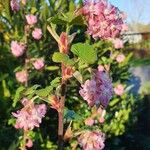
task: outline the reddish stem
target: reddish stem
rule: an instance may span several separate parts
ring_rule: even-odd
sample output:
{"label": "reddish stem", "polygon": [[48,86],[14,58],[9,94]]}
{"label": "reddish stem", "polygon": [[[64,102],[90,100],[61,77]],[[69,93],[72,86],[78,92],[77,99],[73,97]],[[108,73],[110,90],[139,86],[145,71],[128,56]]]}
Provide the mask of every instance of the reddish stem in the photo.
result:
{"label": "reddish stem", "polygon": [[66,80],[64,78],[64,73],[65,67],[63,63],[62,63],[61,67],[62,71],[62,79],[61,88],[61,92],[60,107],[60,111],[58,113],[58,150],[63,150],[64,141],[63,140],[64,126],[64,108],[65,102],[66,88]]}

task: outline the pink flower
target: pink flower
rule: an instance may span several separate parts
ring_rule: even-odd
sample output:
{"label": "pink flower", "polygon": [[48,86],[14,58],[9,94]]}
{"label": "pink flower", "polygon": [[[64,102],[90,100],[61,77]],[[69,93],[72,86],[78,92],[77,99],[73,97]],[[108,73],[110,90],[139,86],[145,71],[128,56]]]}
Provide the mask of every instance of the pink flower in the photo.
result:
{"label": "pink flower", "polygon": [[94,119],[93,119],[89,117],[89,119],[88,117],[85,121],[85,125],[92,126],[94,123]]}
{"label": "pink flower", "polygon": [[122,84],[118,84],[114,89],[115,94],[120,96],[124,94],[124,86]]}
{"label": "pink flower", "polygon": [[85,17],[87,21],[88,26],[87,33],[91,35],[92,35],[93,38],[98,39],[96,38],[107,39],[114,38],[118,36],[122,30],[124,22],[123,20],[125,19],[125,14],[119,11],[119,9],[114,6],[110,4],[109,4],[107,0],[97,0],[99,1],[93,0],[94,1],[87,0],[84,5],[82,9],[82,12]]}
{"label": "pink flower", "polygon": [[17,71],[15,75],[17,80],[17,81],[21,83],[25,83],[28,79],[28,72],[24,70],[18,72]]}
{"label": "pink flower", "polygon": [[19,0],[11,0],[10,3],[10,4],[12,11],[16,12],[19,11],[20,7]]}
{"label": "pink flower", "polygon": [[34,39],[39,40],[41,39],[42,35],[42,30],[40,28],[36,28],[32,31],[32,35]]}
{"label": "pink flower", "polygon": [[97,131],[86,131],[80,135],[78,139],[79,146],[80,145],[83,149],[84,150],[102,150],[104,148],[105,144],[104,145],[105,138],[105,134],[101,132]]}
{"label": "pink flower", "polygon": [[105,122],[105,118],[104,117],[100,117],[99,119],[99,123],[104,123]]}
{"label": "pink flower", "polygon": [[27,147],[30,148],[33,146],[33,141],[29,138],[28,137],[26,144]]}
{"label": "pink flower", "polygon": [[16,57],[22,56],[25,50],[26,45],[25,47],[25,45],[20,43],[16,41],[12,41],[11,44],[11,50],[12,54]]}
{"label": "pink flower", "polygon": [[105,70],[103,65],[99,65],[98,67],[98,71],[104,71]]}
{"label": "pink flower", "polygon": [[115,49],[119,49],[124,47],[123,41],[121,39],[117,38],[114,40],[113,41],[114,47]]}
{"label": "pink flower", "polygon": [[113,94],[113,89],[111,80],[106,72],[97,71],[96,70],[92,80],[87,80],[82,86],[81,84],[81,88],[79,92],[80,94],[83,98],[83,99],[87,101],[90,106],[92,106],[96,104],[100,104],[104,106],[104,107],[108,107],[107,106]]}
{"label": "pink flower", "polygon": [[86,80],[84,84],[85,85],[81,85],[81,88],[79,92],[81,96],[82,96],[84,100],[86,100],[89,105],[92,106],[95,104],[95,100],[97,99],[96,89],[97,91],[96,82],[95,80]]}
{"label": "pink flower", "polygon": [[37,23],[37,17],[34,15],[30,14],[25,16],[28,24],[31,25],[33,25]]}
{"label": "pink flower", "polygon": [[24,107],[20,110],[18,110],[15,114],[13,111],[12,115],[17,118],[15,126],[15,128],[20,129],[18,128],[22,129],[26,130],[24,131],[31,130],[35,127],[39,127],[39,125],[42,121],[42,118],[45,116],[46,112],[46,105],[44,104],[36,105],[33,103],[34,102],[25,98],[22,101],[22,103]]}
{"label": "pink flower", "polygon": [[43,68],[45,64],[44,65],[44,60],[41,58],[37,59],[33,64],[33,65],[36,70],[40,70],[43,69]]}
{"label": "pink flower", "polygon": [[116,60],[118,63],[122,63],[125,59],[125,55],[123,54],[119,54],[118,56],[117,54]]}

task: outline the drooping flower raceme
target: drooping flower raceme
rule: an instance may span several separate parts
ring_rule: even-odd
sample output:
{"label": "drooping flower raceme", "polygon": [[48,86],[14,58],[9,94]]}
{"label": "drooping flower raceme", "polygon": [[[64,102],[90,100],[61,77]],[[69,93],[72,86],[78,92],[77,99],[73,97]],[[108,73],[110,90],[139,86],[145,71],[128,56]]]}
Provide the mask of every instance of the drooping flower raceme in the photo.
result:
{"label": "drooping flower raceme", "polygon": [[25,70],[21,70],[23,71],[16,72],[16,74],[15,75],[18,82],[23,83],[27,82],[28,78],[28,72]]}
{"label": "drooping flower raceme", "polygon": [[118,8],[108,3],[107,0],[95,0],[93,1],[87,0],[84,5],[82,9],[82,12],[83,14],[86,18],[88,26],[87,33],[91,35],[92,35],[92,37],[96,39],[96,38],[107,39],[118,37],[118,36],[122,30],[123,31],[125,28],[125,24],[123,20],[125,19],[125,15],[122,11],[121,13]]}
{"label": "drooping flower raceme", "polygon": [[42,35],[42,30],[40,28],[36,28],[32,31],[32,35],[34,39],[39,40],[41,39]]}
{"label": "drooping flower raceme", "polygon": [[95,104],[100,104],[104,106],[104,107],[108,107],[107,106],[113,94],[113,88],[111,79],[110,79],[108,74],[106,72],[98,71],[99,70],[95,71],[94,75],[92,79],[93,80],[87,80],[82,86],[81,84],[81,88],[79,92],[80,94],[83,98],[83,99],[87,101],[90,106],[93,106]]}
{"label": "drooping flower raceme", "polygon": [[44,66],[45,65],[44,62],[43,58],[40,58],[38,59],[34,62],[33,63],[34,68],[37,70],[41,70]]}
{"label": "drooping flower raceme", "polygon": [[19,0],[11,0],[10,2],[11,10],[15,12],[19,11],[20,7]]}
{"label": "drooping flower raceme", "polygon": [[11,44],[11,50],[12,54],[16,57],[22,56],[25,51],[26,47],[25,44],[20,43],[16,41],[12,41]]}
{"label": "drooping flower raceme", "polygon": [[35,127],[39,127],[39,125],[42,121],[42,118],[45,116],[46,112],[46,105],[44,104],[34,104],[34,102],[32,102],[32,101],[25,98],[23,98],[22,101],[21,101],[24,107],[20,110],[18,110],[15,114],[13,111],[12,115],[17,118],[15,126],[15,128],[20,129],[18,128],[25,130],[25,131],[30,130],[31,130]]}
{"label": "drooping flower raceme", "polygon": [[37,17],[35,15],[29,14],[25,16],[28,24],[31,25],[33,25],[37,23]]}
{"label": "drooping flower raceme", "polygon": [[86,131],[80,135],[78,139],[79,146],[80,145],[83,149],[84,150],[102,150],[104,148],[105,144],[104,145],[105,138],[105,134],[99,131]]}

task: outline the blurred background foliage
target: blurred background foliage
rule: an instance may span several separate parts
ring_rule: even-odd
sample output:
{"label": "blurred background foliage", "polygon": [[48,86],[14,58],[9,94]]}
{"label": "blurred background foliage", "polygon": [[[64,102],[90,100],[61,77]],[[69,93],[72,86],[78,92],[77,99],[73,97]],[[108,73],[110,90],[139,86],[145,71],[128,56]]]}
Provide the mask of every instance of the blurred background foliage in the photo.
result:
{"label": "blurred background foliage", "polygon": [[[15,75],[15,71],[20,69],[23,63],[22,60],[13,57],[10,52],[10,44],[11,40],[24,40],[24,36],[25,14],[30,13],[38,15],[38,26],[42,28],[44,35],[40,42],[36,42],[32,39],[28,39],[29,52],[31,56],[38,57],[44,56],[47,66],[43,72],[31,72],[30,79],[30,85],[36,84],[40,84],[43,88],[49,85],[52,80],[59,75],[57,68],[52,61],[52,55],[57,48],[56,41],[51,37],[46,28],[48,24],[47,18],[48,19],[59,12],[64,12],[71,11],[83,4],[81,0],[78,3],[74,0],[32,0],[28,1],[26,6],[25,6],[17,13],[12,12],[10,8],[9,0],[0,0],[0,107],[0,150],[16,150],[19,143],[18,138],[21,134],[21,131],[17,131],[12,125],[14,122],[11,113],[21,106],[17,103],[17,108],[12,107],[13,101],[16,94],[16,90],[21,86],[16,82]],[[97,41],[94,46],[96,47],[99,58],[98,64],[111,64],[111,69],[110,73],[112,77],[114,84],[121,83],[125,85],[126,92],[121,97],[117,96],[114,96],[107,109],[106,122],[102,125],[97,125],[107,134],[106,149],[115,150],[150,150],[150,121],[149,117],[150,113],[150,102],[149,98],[150,90],[150,83],[145,84],[143,87],[144,91],[139,94],[134,88],[136,83],[141,81],[135,77],[129,70],[131,68],[142,65],[146,62],[149,66],[150,60],[141,60],[141,56],[137,59],[134,49],[142,50],[140,49],[150,49],[149,41],[142,41],[141,43],[131,44],[127,43],[124,49],[120,50],[126,55],[126,59],[124,63],[120,65],[108,58],[109,51],[114,49],[110,43],[102,41]],[[31,136],[35,139],[33,149],[38,150],[55,150],[57,146],[57,112],[49,108],[46,116],[40,128],[31,132]],[[77,119],[73,123],[73,130],[83,128],[84,124],[80,120],[80,115],[84,118],[90,116],[90,110],[85,101],[79,99],[79,85],[76,80],[71,80],[72,83],[67,94],[67,100],[66,104],[70,111],[67,118],[72,120],[74,113],[78,115]],[[75,38],[75,43],[81,41],[93,44],[93,41],[88,37],[84,37],[85,28],[83,27],[78,28],[78,30],[74,27],[71,32],[77,32],[79,38]],[[58,33],[63,30],[63,26],[59,26]],[[69,150],[69,143],[66,143],[65,149]],[[83,74],[85,78],[89,75],[85,72]],[[131,79],[136,80],[133,83]],[[70,142],[74,143],[74,139]]]}

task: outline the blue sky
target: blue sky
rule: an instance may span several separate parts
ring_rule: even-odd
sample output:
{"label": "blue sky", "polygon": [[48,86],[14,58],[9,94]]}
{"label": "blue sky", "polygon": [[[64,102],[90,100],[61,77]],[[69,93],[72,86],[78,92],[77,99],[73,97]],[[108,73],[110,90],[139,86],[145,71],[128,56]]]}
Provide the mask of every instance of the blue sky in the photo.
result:
{"label": "blue sky", "polygon": [[121,10],[125,11],[127,13],[128,17],[128,22],[135,21],[143,22],[146,23],[150,23],[150,0],[109,0],[112,4],[116,6]]}

